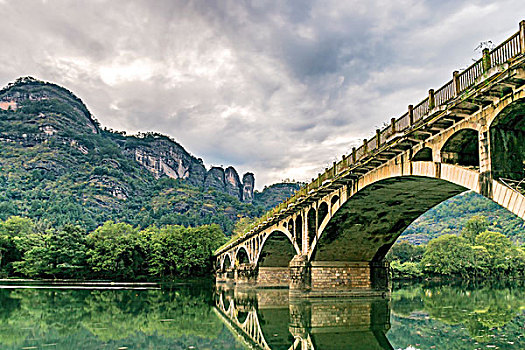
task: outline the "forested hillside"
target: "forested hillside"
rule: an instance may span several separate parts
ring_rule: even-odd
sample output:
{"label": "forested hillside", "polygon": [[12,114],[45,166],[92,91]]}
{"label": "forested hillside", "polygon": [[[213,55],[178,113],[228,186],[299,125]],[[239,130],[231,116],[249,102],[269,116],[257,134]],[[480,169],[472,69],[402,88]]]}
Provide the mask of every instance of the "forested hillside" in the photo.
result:
{"label": "forested hillside", "polygon": [[478,215],[486,217],[489,223],[488,230],[502,233],[513,240],[520,244],[525,243],[525,221],[494,202],[474,192],[466,192],[450,199],[438,205],[427,212],[412,223],[403,234],[401,238],[415,244],[426,243],[431,239],[444,234],[459,234],[466,223],[472,217]]}

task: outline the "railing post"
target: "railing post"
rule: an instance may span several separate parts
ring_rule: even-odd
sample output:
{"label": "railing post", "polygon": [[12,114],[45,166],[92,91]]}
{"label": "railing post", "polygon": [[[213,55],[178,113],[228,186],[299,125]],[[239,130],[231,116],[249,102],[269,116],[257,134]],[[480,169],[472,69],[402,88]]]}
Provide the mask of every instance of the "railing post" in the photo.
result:
{"label": "railing post", "polygon": [[368,143],[367,139],[364,139],[363,142],[363,152],[364,150],[363,154],[367,154],[368,152]]}
{"label": "railing post", "polygon": [[434,89],[430,89],[429,92],[428,110],[430,111],[431,110],[435,107],[435,98]]}
{"label": "railing post", "polygon": [[525,21],[521,21],[520,24],[520,41],[521,53],[524,54],[525,54]]}
{"label": "railing post", "polygon": [[454,71],[453,74],[453,81],[454,93],[454,97],[455,97],[459,96],[460,92],[460,86],[459,75],[459,71]]}
{"label": "railing post", "polygon": [[491,62],[490,51],[488,48],[484,48],[482,52],[483,54],[482,58],[482,62],[483,72],[487,72],[491,67]]}
{"label": "railing post", "polygon": [[408,108],[408,112],[410,125],[411,127],[414,123],[413,106],[414,105],[409,105]]}
{"label": "railing post", "polygon": [[352,149],[352,164],[355,164],[356,162],[356,149],[354,146]]}
{"label": "railing post", "polygon": [[381,133],[380,129],[376,129],[377,144],[377,148],[378,150],[381,144]]}
{"label": "railing post", "polygon": [[395,134],[396,132],[396,118],[391,118],[391,126],[392,134]]}
{"label": "railing post", "polygon": [[337,162],[334,161],[333,164],[333,177],[335,177],[337,173]]}

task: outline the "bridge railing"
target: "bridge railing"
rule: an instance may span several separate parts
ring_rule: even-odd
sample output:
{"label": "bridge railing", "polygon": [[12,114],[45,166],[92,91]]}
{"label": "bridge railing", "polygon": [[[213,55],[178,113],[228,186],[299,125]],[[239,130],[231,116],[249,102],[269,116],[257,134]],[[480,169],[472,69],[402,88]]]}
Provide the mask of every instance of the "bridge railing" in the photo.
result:
{"label": "bridge railing", "polygon": [[[326,184],[351,167],[370,155],[389,142],[393,135],[409,132],[415,124],[421,123],[433,108],[445,105],[458,97],[476,83],[479,78],[491,68],[508,62],[525,53],[525,21],[521,21],[520,30],[491,51],[483,50],[483,57],[461,72],[454,72],[453,79],[435,91],[429,90],[429,96],[420,102],[400,117],[396,119],[392,118],[391,123],[382,130],[378,130],[373,138],[364,141],[359,148],[353,149],[352,154],[344,156],[342,160],[336,163],[333,167],[328,168],[310,183],[305,185],[291,197],[266,213],[249,228],[248,233],[254,231],[260,225],[290,206],[298,203],[310,193]],[[219,251],[224,247],[232,243],[232,241],[217,250]]]}

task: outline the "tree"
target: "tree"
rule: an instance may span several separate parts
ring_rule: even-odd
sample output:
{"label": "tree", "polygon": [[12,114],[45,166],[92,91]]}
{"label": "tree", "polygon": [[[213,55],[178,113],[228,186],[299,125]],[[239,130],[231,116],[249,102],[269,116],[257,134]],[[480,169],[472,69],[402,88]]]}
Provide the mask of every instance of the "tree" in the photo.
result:
{"label": "tree", "polygon": [[115,223],[112,221],[108,221],[87,236],[87,241],[89,249],[87,253],[89,266],[95,274],[106,278],[127,280],[140,278],[147,272],[146,261],[148,254],[147,242],[141,239],[138,233],[138,229],[128,224],[122,223]]}
{"label": "tree", "polygon": [[80,227],[71,225],[66,225],[59,230],[47,229],[43,232],[38,232],[23,238],[19,238],[19,242],[26,247],[22,260],[15,262],[14,266],[17,271],[28,277],[78,278],[85,276],[86,250],[84,232]]}
{"label": "tree", "polygon": [[421,263],[424,271],[431,274],[448,275],[459,275],[463,277],[467,277],[476,271],[479,251],[472,248],[467,239],[453,235],[443,235],[429,242],[427,249],[424,254]]}
{"label": "tree", "polygon": [[461,236],[465,238],[472,244],[474,244],[476,240],[476,236],[481,233],[486,231],[489,225],[486,217],[482,216],[472,216],[467,222],[463,228],[461,232]]}

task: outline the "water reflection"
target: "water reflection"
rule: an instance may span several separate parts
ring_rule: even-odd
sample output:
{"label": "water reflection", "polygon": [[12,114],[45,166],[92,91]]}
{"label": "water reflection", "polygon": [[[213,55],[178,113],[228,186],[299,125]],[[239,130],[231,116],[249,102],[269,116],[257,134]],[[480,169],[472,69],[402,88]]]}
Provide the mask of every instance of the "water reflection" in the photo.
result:
{"label": "water reflection", "polygon": [[394,347],[405,349],[408,345],[419,349],[442,348],[464,349],[487,348],[512,349],[525,349],[525,281],[515,281],[497,282],[485,281],[487,282],[447,283],[428,282],[420,283],[396,283],[392,295],[392,327],[389,333],[389,338]]}
{"label": "water reflection", "polygon": [[388,340],[386,334],[390,327],[390,317],[389,300],[381,298],[368,299],[364,298],[345,299],[289,300],[287,289],[272,290],[268,289],[252,290],[229,288],[221,285],[216,291],[216,308],[223,321],[230,325],[248,343],[256,348],[278,350],[282,349],[305,350],[324,349],[328,350],[337,349],[393,349]]}
{"label": "water reflection", "polygon": [[57,286],[50,286],[46,289],[14,288],[1,286],[0,293],[0,349],[102,349],[190,349],[244,349],[215,314],[213,310],[213,291],[211,283],[165,286],[161,289],[141,290],[133,290],[57,289]]}
{"label": "water reflection", "polygon": [[[395,285],[390,299],[289,300],[287,289],[267,290],[215,289],[211,283],[189,283],[178,285],[164,285],[161,289],[139,290],[60,289],[66,286],[44,286],[48,289],[16,288],[0,289],[0,349],[44,348],[49,349],[245,349],[248,342],[253,348],[298,350],[363,349],[525,349],[525,283],[521,281],[495,284],[405,283]],[[244,343],[235,335],[243,335]]]}

